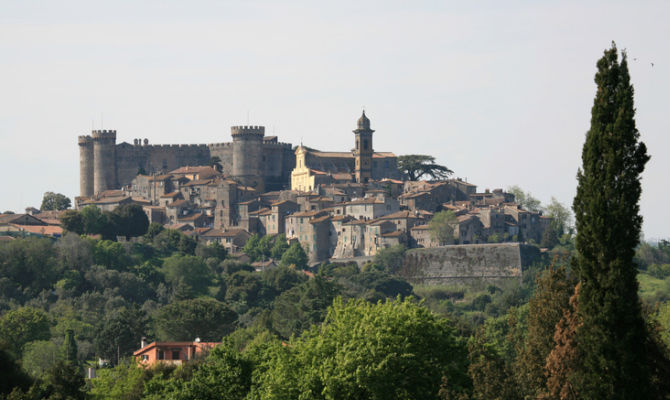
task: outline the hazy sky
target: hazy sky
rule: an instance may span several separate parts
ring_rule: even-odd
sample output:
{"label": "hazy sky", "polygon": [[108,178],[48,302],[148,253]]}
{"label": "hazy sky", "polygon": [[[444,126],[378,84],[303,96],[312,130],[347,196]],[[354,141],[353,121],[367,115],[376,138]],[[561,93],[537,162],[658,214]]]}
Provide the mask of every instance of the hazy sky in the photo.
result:
{"label": "hazy sky", "polygon": [[363,107],[371,118],[376,150],[407,154],[430,154],[482,190],[518,185],[546,203],[553,196],[570,206],[575,192],[576,175],[595,90],[595,63],[612,41],[628,51],[632,80],[636,91],[637,125],[652,157],[644,174],[641,206],[646,238],[670,237],[670,208],[666,199],[670,162],[668,105],[670,56],[668,50],[670,3],[637,1],[338,1],[334,2],[174,1],[11,1],[0,1],[0,167],[4,174],[0,210],[22,211],[27,205],[39,207],[43,191],[57,191],[72,197],[79,194],[79,161],[77,136],[101,128],[117,130],[117,142],[147,137],[151,143],[205,143],[229,141],[231,124],[261,124],[284,141],[331,151],[347,151],[353,147],[353,129]]}

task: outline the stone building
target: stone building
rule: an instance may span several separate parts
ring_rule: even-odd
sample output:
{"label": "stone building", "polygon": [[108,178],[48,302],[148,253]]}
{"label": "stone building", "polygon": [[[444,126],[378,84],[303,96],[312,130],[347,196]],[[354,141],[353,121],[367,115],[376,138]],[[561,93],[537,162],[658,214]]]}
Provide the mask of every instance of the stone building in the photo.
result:
{"label": "stone building", "polygon": [[397,168],[397,157],[391,152],[374,152],[372,135],[374,130],[370,129],[370,121],[364,112],[357,122],[357,128],[353,131],[355,135],[355,148],[349,152],[324,152],[309,149],[301,145],[295,151],[296,160],[295,168],[291,173],[291,189],[299,191],[313,191],[321,184],[340,184],[345,183],[353,178],[357,183],[366,183],[372,180],[380,180],[386,178],[400,178],[400,174]]}
{"label": "stone building", "polygon": [[93,130],[91,135],[79,136],[78,141],[80,152],[80,197],[90,197],[103,191],[127,186],[140,173],[151,175],[163,174],[184,166],[209,165],[211,157],[217,156],[221,161],[223,173],[247,186],[256,187],[261,190],[266,189],[280,189],[288,186],[291,172],[295,165],[295,156],[291,143],[279,143],[276,136],[266,137],[264,126],[232,126],[231,130],[232,142],[207,144],[151,145],[147,139],[134,139],[132,144],[126,142],[116,143],[117,134],[115,130]]}

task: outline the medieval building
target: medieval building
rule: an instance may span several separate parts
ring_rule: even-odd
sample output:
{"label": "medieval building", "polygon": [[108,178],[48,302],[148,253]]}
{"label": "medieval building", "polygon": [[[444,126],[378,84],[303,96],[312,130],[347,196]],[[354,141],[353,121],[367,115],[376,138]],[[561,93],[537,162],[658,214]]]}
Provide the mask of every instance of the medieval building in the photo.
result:
{"label": "medieval building", "polygon": [[391,152],[373,152],[373,131],[370,127],[370,121],[364,112],[357,122],[357,128],[353,132],[355,136],[355,148],[349,152],[324,152],[309,149],[301,145],[295,151],[296,166],[291,175],[291,189],[299,191],[311,191],[323,184],[354,182],[363,184],[373,180],[380,180],[386,178],[400,178],[400,174],[397,168],[397,157]]}
{"label": "medieval building", "polygon": [[90,197],[108,190],[117,189],[127,186],[140,173],[151,175],[160,174],[185,166],[209,165],[211,158],[218,157],[224,173],[242,184],[256,188],[260,191],[282,189],[288,186],[290,175],[295,165],[295,157],[291,143],[279,143],[276,136],[266,137],[264,126],[233,126],[231,130],[232,142],[207,144],[150,145],[147,139],[134,139],[133,144],[125,142],[116,144],[116,130],[93,130],[91,135],[79,136],[78,141],[80,152],[80,197]]}

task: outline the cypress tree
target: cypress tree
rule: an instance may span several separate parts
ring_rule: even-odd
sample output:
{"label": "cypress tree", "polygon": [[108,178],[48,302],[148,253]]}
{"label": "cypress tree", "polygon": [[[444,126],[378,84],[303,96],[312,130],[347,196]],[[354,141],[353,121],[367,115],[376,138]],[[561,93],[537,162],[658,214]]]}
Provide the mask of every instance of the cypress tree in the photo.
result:
{"label": "cypress tree", "polygon": [[582,399],[643,399],[649,397],[649,372],[645,347],[646,330],[638,296],[637,269],[633,259],[635,248],[639,242],[642,221],[638,203],[641,192],[640,176],[649,157],[645,145],[640,141],[634,118],[633,89],[630,80],[625,51],[619,63],[617,46],[613,43],[597,64],[598,71],[595,76],[597,91],[592,109],[591,127],[587,133],[582,155],[583,166],[578,173],[578,187],[573,206],[577,226],[576,247],[579,252],[574,266],[582,286],[579,296],[579,312],[584,325],[577,332],[576,342],[581,355],[578,368],[571,379]]}

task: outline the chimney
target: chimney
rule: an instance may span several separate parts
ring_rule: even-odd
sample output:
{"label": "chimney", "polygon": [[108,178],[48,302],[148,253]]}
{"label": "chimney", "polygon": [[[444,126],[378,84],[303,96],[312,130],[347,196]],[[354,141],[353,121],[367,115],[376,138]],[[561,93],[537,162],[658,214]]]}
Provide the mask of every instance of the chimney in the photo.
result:
{"label": "chimney", "polygon": [[146,337],[142,337],[141,340],[141,348],[143,348],[147,346],[147,344]]}

